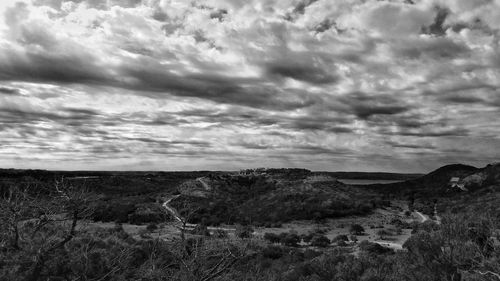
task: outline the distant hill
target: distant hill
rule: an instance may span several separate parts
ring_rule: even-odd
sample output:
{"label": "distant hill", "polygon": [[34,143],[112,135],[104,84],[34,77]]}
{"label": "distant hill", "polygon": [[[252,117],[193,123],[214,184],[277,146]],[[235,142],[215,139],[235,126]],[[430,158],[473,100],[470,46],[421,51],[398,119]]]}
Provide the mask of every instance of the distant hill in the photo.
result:
{"label": "distant hill", "polygon": [[478,171],[479,169],[472,166],[461,164],[452,164],[441,167],[430,173],[420,177],[401,182],[386,184],[377,184],[366,186],[367,187],[385,193],[389,193],[395,196],[415,195],[420,196],[435,197],[443,195],[450,189],[450,181],[452,177],[464,178]]}
{"label": "distant hill", "polygon": [[418,174],[414,173],[410,174],[397,173],[377,172],[314,172],[314,174],[321,174],[328,175],[335,178],[339,179],[343,179],[376,180],[403,180],[401,181],[413,179],[423,176],[423,174]]}
{"label": "distant hill", "polygon": [[303,169],[275,169],[250,172],[220,174],[187,181],[180,185],[178,189],[181,196],[171,203],[183,214],[188,210],[182,210],[184,206],[188,205],[198,210],[196,215],[192,217],[191,222],[196,223],[201,222],[211,225],[222,223],[230,224],[235,223],[250,223],[257,224],[286,222],[292,220],[321,220],[327,218],[366,214],[376,207],[386,203],[375,192],[346,185],[327,175],[319,175]]}

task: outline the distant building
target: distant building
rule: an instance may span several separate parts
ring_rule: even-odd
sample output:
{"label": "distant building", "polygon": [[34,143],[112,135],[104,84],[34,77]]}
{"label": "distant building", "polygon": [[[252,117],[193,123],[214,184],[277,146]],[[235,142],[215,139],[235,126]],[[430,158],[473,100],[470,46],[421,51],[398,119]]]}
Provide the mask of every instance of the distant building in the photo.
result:
{"label": "distant building", "polygon": [[458,177],[452,177],[450,180],[450,185],[451,183],[452,187],[455,187],[459,182],[460,178]]}
{"label": "distant building", "polygon": [[460,178],[458,177],[452,177],[449,182],[452,188],[456,187],[463,191],[469,191],[465,188],[465,184],[464,183],[460,183]]}

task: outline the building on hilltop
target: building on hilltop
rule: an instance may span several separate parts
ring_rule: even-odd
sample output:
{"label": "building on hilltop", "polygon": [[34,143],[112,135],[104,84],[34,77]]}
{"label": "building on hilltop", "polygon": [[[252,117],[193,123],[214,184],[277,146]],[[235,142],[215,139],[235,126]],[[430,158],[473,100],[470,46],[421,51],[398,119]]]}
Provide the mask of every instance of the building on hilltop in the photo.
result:
{"label": "building on hilltop", "polygon": [[452,188],[458,188],[463,191],[469,191],[465,188],[465,184],[464,183],[460,183],[460,178],[458,177],[452,177],[450,180],[450,184]]}

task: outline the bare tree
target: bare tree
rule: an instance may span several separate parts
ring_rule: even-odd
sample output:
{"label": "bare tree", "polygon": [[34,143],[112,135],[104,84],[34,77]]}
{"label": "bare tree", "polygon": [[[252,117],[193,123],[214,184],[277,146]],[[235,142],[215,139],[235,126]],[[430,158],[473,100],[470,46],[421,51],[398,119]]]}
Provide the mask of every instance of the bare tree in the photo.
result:
{"label": "bare tree", "polygon": [[17,187],[11,187],[8,193],[3,195],[0,199],[0,226],[5,230],[1,231],[1,245],[4,250],[10,253],[11,260],[6,258],[8,264],[12,265],[21,264],[29,270],[24,271],[25,280],[34,281],[40,279],[45,265],[53,256],[56,251],[64,248],[67,243],[74,238],[77,232],[78,221],[90,215],[91,211],[89,204],[92,197],[85,189],[75,187],[62,180],[55,182],[54,189],[44,190],[28,186],[23,188]]}

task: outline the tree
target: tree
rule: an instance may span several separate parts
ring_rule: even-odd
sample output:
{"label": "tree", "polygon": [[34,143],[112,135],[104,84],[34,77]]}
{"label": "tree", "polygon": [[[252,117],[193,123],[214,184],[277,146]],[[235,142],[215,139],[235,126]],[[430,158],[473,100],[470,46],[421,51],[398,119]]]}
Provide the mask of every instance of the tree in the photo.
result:
{"label": "tree", "polygon": [[[2,195],[0,199],[0,228],[8,231],[1,231],[0,253],[9,252],[7,256],[0,255],[0,260],[6,260],[6,264],[10,265],[23,264],[19,269],[24,271],[15,273],[20,276],[24,276],[24,280],[31,281],[43,279],[51,279],[43,271],[47,264],[56,258],[59,251],[64,251],[65,247],[77,234],[77,227],[79,220],[90,216],[93,209],[89,207],[93,197],[86,189],[74,187],[63,180],[55,182],[53,188],[45,190],[45,194],[41,194],[40,190],[29,187],[23,188],[12,186],[7,193]],[[11,241],[6,244],[4,240]]]}
{"label": "tree", "polygon": [[351,234],[358,235],[363,235],[365,232],[365,230],[361,225],[357,224],[353,224],[350,226],[350,230],[349,230]]}
{"label": "tree", "polygon": [[[428,231],[419,231],[410,237],[403,246],[408,250],[407,263],[413,265],[414,270],[430,276],[435,276],[443,280],[447,280],[452,281],[461,280],[467,276],[466,280],[500,280],[500,265],[496,257],[500,252],[498,248],[494,245],[492,238],[494,233],[492,230],[497,228],[494,220],[481,213],[481,217],[467,217],[463,215],[449,215],[444,217],[440,226],[429,228]],[[434,262],[429,263],[430,259]]]}

